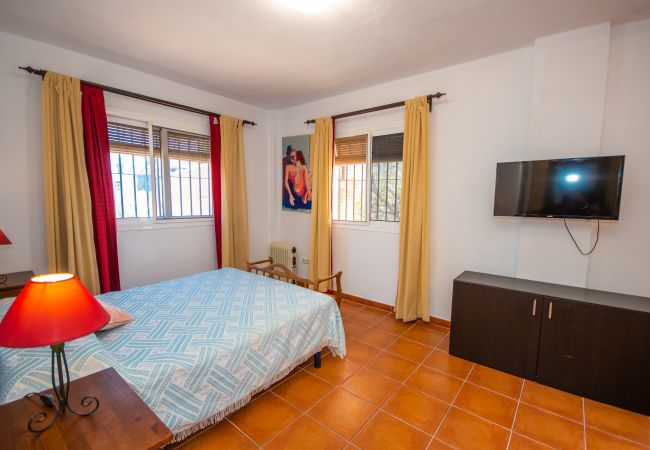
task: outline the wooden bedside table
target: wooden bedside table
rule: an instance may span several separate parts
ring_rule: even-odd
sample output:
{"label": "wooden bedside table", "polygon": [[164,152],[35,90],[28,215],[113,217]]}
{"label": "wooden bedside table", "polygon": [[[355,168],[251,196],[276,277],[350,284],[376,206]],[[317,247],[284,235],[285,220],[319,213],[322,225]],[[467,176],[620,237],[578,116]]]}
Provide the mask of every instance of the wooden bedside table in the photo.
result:
{"label": "wooden bedside table", "polygon": [[0,299],[9,297],[13,297],[17,296],[20,291],[34,275],[34,271],[24,271],[22,272],[9,273],[3,274],[7,276],[7,280],[0,284]]}
{"label": "wooden bedside table", "polygon": [[[43,410],[48,411],[48,415],[56,414],[56,410],[45,407],[37,397],[33,396],[28,399],[22,399],[0,406],[0,446],[4,449],[105,449],[115,450],[124,449],[157,449],[171,441],[173,437],[172,433],[136,394],[112,367],[71,382],[70,391],[70,404],[74,409],[83,410],[79,403],[81,398],[87,395],[94,395],[99,399],[100,407],[90,416],[80,417],[68,412],[61,417],[47,430],[41,433],[28,432],[27,425],[30,417],[37,412]],[[53,393],[50,389],[44,393]]]}

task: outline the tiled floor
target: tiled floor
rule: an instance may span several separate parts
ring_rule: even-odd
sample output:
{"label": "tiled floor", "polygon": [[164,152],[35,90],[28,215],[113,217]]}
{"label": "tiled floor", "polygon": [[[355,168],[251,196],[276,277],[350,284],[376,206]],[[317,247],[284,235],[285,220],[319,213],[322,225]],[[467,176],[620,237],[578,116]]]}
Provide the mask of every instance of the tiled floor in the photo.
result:
{"label": "tiled floor", "polygon": [[324,355],[322,368],[316,369],[307,363],[242,409],[193,438],[181,447],[186,450],[215,448],[224,449],[376,449],[380,450],[465,448],[472,449],[631,449],[650,448],[650,418],[587,400],[448,355],[448,329],[424,323],[405,324],[392,318],[388,312],[344,300],[341,310],[346,331],[348,356],[343,360]]}

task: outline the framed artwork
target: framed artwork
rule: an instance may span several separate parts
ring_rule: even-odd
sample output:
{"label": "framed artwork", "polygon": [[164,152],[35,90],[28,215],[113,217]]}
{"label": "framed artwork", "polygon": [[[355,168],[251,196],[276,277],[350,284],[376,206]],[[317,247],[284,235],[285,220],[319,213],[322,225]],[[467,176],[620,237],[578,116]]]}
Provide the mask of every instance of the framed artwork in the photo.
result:
{"label": "framed artwork", "polygon": [[312,196],[311,192],[312,182],[310,163],[310,135],[301,135],[299,136],[282,137],[282,175],[281,179],[282,199],[282,209],[288,211],[311,212]]}

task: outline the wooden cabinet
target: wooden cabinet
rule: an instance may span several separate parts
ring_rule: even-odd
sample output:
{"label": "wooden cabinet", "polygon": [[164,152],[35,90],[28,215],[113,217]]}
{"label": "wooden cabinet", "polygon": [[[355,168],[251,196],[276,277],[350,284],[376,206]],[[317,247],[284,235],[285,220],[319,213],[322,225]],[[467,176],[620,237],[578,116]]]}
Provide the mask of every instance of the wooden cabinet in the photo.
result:
{"label": "wooden cabinet", "polygon": [[650,414],[650,323],[648,315],[633,311],[553,298],[548,298],[544,304],[539,351],[539,367],[535,381],[576,394],[646,414]]}
{"label": "wooden cabinet", "polygon": [[500,370],[579,395],[645,414],[650,414],[650,299],[646,298],[465,271],[454,282],[450,344],[450,353]]}
{"label": "wooden cabinet", "polygon": [[457,283],[454,288],[452,323],[450,340],[453,348],[454,355],[511,373],[521,377],[531,378],[535,376],[537,367],[537,355],[542,301],[530,294],[502,289],[485,289],[481,286],[465,283]]}

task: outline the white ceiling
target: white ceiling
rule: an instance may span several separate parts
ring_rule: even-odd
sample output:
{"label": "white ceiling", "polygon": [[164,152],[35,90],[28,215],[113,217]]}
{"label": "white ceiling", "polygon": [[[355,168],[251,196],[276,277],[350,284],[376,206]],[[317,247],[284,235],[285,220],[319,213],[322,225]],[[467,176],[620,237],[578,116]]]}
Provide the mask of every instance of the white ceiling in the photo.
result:
{"label": "white ceiling", "polygon": [[[282,108],[528,45],[537,37],[603,22],[621,23],[650,17],[650,0],[330,0],[334,4],[320,14],[308,15],[288,8],[278,0],[0,0],[0,30],[51,43],[266,108]],[[30,63],[39,68],[39,60]]]}

